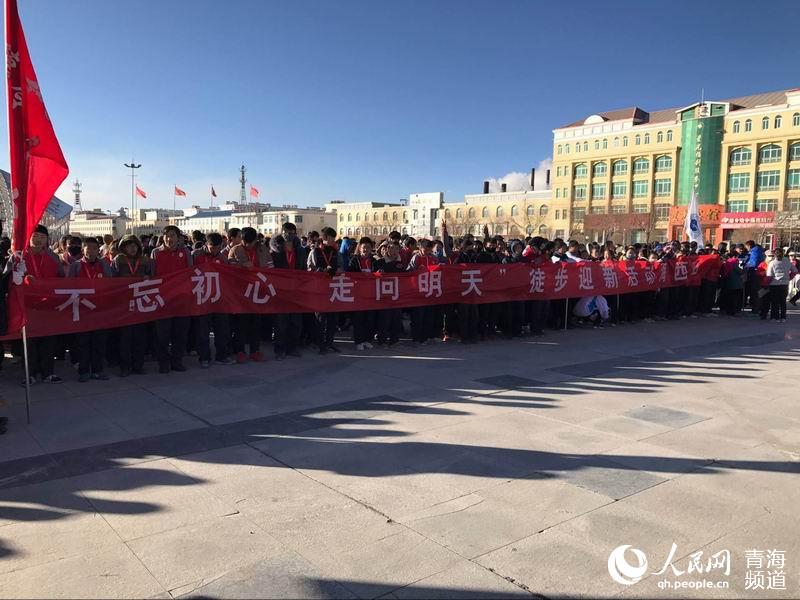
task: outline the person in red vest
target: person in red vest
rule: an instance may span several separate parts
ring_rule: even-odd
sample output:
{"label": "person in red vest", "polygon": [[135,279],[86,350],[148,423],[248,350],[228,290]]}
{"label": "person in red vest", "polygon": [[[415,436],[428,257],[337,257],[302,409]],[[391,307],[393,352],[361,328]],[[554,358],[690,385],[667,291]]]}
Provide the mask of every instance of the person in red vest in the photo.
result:
{"label": "person in red vest", "polygon": [[[159,366],[159,373],[166,374],[171,370],[181,372],[187,370],[181,361],[186,348],[190,321],[190,317],[183,316],[161,319],[156,322],[156,330],[157,342],[156,349]],[[181,234],[180,229],[173,225],[168,225],[163,230],[163,244],[153,249],[151,256],[154,277],[160,277],[193,266],[191,252],[179,242]]]}
{"label": "person in red vest", "polygon": [[[22,252],[23,269],[18,260],[8,261],[6,270],[16,270],[28,280],[64,277],[63,265],[58,256],[48,247],[49,235],[47,228],[42,225],[37,225],[30,239],[30,245]],[[54,356],[56,336],[44,336],[30,339],[28,343],[29,373],[31,385],[37,382],[36,375],[40,376],[42,382],[55,384],[64,382],[62,378],[54,374]]]}
{"label": "person in red vest", "polygon": [[[77,334],[78,366],[79,382],[87,382],[91,379],[100,380],[107,380],[108,376],[104,372],[104,357],[106,350],[106,330],[101,328],[96,330]],[[111,278],[113,274],[109,264],[100,258],[100,246],[98,240],[92,237],[88,237],[83,240],[83,257],[69,265],[67,277],[85,280],[91,280]],[[87,281],[88,286],[92,281]]]}
{"label": "person in red vest", "polygon": [[[236,315],[233,342],[237,363],[245,363],[248,359],[256,362],[263,362],[265,358],[264,354],[260,351],[261,317],[258,313],[240,313]],[[229,259],[243,268],[273,268],[273,262],[267,247],[259,240],[257,231],[250,227],[244,227],[241,232],[241,242],[237,245],[232,247],[229,252]],[[249,355],[244,351],[249,348]]]}
{"label": "person in red vest", "polygon": [[[193,317],[196,340],[196,345],[201,369],[208,369],[211,363],[210,332],[214,331],[215,360],[217,364],[228,365],[235,364],[236,360],[231,355],[231,330],[230,325],[231,315],[224,313],[213,313]],[[231,262],[223,251],[224,240],[220,233],[210,233],[204,246],[196,250],[192,254],[194,267],[209,264],[227,265]]]}
{"label": "person in red vest", "polygon": [[[144,374],[144,360],[147,347],[147,323],[140,323],[119,328],[118,337],[120,377],[126,377],[133,373],[137,375]],[[113,264],[115,277],[136,278],[146,278],[152,274],[152,263],[149,257],[144,255],[141,241],[135,235],[126,235],[119,242],[119,253],[114,258]]]}

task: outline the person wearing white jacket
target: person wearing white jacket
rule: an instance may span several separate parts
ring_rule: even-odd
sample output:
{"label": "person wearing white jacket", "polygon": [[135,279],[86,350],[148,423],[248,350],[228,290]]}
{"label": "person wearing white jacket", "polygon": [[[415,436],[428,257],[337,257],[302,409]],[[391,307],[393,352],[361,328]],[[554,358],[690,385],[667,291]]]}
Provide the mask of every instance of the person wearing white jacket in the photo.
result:
{"label": "person wearing white jacket", "polygon": [[768,263],[766,274],[769,280],[770,294],[770,319],[773,321],[785,322],[787,309],[786,304],[788,292],[789,284],[798,271],[793,262],[785,257],[781,248],[777,248],[774,252],[774,259]]}

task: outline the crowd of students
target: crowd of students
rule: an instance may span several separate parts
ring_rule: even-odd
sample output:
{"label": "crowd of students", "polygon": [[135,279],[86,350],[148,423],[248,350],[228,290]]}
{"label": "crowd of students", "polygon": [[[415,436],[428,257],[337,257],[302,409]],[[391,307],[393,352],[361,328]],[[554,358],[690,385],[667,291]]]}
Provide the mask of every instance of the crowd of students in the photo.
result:
{"label": "crowd of students", "polygon": [[[108,379],[106,367],[116,367],[121,377],[144,374],[146,356],[156,358],[159,374],[185,370],[184,356],[196,353],[200,368],[266,360],[263,345],[272,343],[275,361],[301,357],[302,350],[312,347],[321,354],[341,351],[334,342],[337,332],[350,332],[355,349],[363,352],[376,344],[390,347],[398,343],[404,330],[404,313],[410,313],[410,337],[414,344],[457,340],[467,345],[499,337],[540,336],[547,328],[560,329],[590,323],[596,327],[623,322],[663,320],[715,315],[715,305],[723,315],[736,316],[745,306],[762,319],[785,320],[789,285],[797,280],[798,264],[796,252],[766,251],[755,242],[707,247],[677,241],[621,247],[610,241],[590,244],[538,237],[508,240],[488,233],[452,238],[442,222],[443,240],[419,239],[393,232],[384,240],[338,238],[332,227],[299,238],[293,223],[285,223],[279,234],[268,239],[251,227],[229,230],[226,235],[196,231],[187,237],[175,226],[166,226],[160,236],[125,236],[120,239],[65,236],[52,245],[46,228],[38,225],[23,256],[24,267],[17,258],[8,258],[9,241],[0,239],[0,253],[5,261],[5,282],[14,271],[25,277],[49,278],[153,277],[209,262],[251,267],[316,271],[334,275],[344,272],[399,272],[423,270],[435,264],[482,263],[532,263],[599,261],[662,261],[695,254],[718,254],[721,266],[705,276],[699,285],[671,287],[610,297],[595,296],[565,300],[530,300],[482,304],[424,305],[407,310],[393,309],[345,313],[261,314],[211,314],[193,317],[174,317],[141,324],[64,336],[38,337],[29,341],[30,382],[60,383],[62,379],[54,372],[54,360],[70,358],[81,382]],[[800,297],[797,291],[789,301],[794,304]],[[17,343],[11,351],[20,353]]]}

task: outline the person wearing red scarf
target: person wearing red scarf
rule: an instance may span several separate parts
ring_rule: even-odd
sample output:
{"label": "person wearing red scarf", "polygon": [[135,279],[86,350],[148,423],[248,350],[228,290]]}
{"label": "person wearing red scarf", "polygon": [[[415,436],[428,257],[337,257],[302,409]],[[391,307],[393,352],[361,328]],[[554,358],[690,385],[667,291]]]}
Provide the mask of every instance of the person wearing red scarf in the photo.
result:
{"label": "person wearing red scarf", "polygon": [[[22,253],[22,260],[25,270],[25,280],[55,278],[64,276],[64,270],[63,265],[56,254],[48,248],[49,236],[47,228],[38,224],[30,238],[30,244]],[[36,375],[40,376],[42,382],[55,384],[64,382],[62,378],[54,374],[54,353],[57,336],[44,336],[36,338],[31,338],[28,343],[28,351],[30,384],[36,383]],[[18,259],[8,261],[6,268],[12,270],[22,268]]]}
{"label": "person wearing red scarf", "polygon": [[[78,368],[80,382],[87,382],[91,379],[100,380],[107,380],[108,376],[104,373],[104,357],[106,350],[106,339],[107,333],[105,329],[96,330],[77,334]],[[112,271],[108,263],[100,258],[100,247],[96,238],[88,237],[83,240],[83,257],[69,265],[67,277],[85,280],[86,285],[91,285],[92,281],[112,277]]]}
{"label": "person wearing red scarf", "polygon": [[[376,329],[376,311],[368,310],[366,311],[356,311],[352,312],[353,326],[353,340],[356,350],[361,351],[367,349],[371,349]],[[347,270],[349,272],[371,273],[376,271],[376,261],[373,255],[373,241],[368,237],[362,237],[359,241],[356,254],[350,259]]]}
{"label": "person wearing red scarf", "polygon": [[[274,236],[270,241],[271,256],[275,268],[294,270],[305,270],[307,261],[306,252],[297,236],[296,226],[290,222],[285,222],[282,227],[282,234]],[[300,313],[281,313],[274,316],[274,348],[276,360],[283,360],[288,356],[300,358],[301,354],[299,350],[302,332],[302,318]]]}

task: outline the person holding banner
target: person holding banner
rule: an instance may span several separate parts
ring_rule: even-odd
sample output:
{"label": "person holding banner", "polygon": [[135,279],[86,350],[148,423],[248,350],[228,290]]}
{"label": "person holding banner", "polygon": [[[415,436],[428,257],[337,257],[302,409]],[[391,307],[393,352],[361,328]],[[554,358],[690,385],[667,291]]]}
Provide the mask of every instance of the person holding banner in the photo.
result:
{"label": "person holding banner", "polygon": [[[91,379],[98,380],[108,380],[108,376],[104,371],[104,359],[106,351],[106,339],[107,333],[105,329],[101,328],[91,331],[77,334],[76,339],[78,354],[78,370],[80,383],[87,382]],[[83,257],[69,266],[67,277],[87,280],[81,284],[90,285],[93,280],[113,277],[113,273],[108,263],[100,258],[100,246],[98,240],[92,237],[86,237],[83,241]]]}
{"label": "person holding banner", "polygon": [[[250,360],[254,362],[264,362],[265,356],[260,350],[261,322],[261,315],[254,313],[238,313],[235,319],[235,331],[233,339],[234,350],[238,363],[244,363]],[[244,227],[241,231],[241,242],[229,250],[229,258],[241,267],[249,269],[274,268],[273,261],[267,247],[259,240],[257,231],[251,227]]]}
{"label": "person holding banner", "polygon": [[[119,360],[121,377],[126,377],[133,373],[137,375],[144,375],[144,360],[147,349],[147,323],[139,323],[131,325],[124,326],[119,329]],[[114,258],[113,264],[115,277],[132,278],[144,278],[152,276],[152,264],[150,259],[144,255],[141,241],[134,235],[126,235],[119,242],[119,252]]]}
{"label": "person holding banner", "polygon": [[[295,271],[305,271],[307,262],[306,251],[302,246],[298,238],[295,223],[287,222],[282,225],[282,234],[274,236],[270,241],[270,253],[275,268],[287,269]],[[301,354],[299,350],[302,332],[302,318],[300,313],[282,313],[274,315],[274,349],[276,360],[283,360],[288,356],[300,358]]]}
{"label": "person holding banner", "polygon": [[[312,249],[308,256],[307,267],[309,271],[326,273],[331,278],[343,272],[338,250],[336,244],[336,231],[330,227],[326,227],[321,230],[321,246]],[[329,351],[341,352],[334,344],[334,336],[337,329],[337,323],[338,317],[337,313],[320,313],[316,313],[318,328],[319,349],[320,354],[325,354]]]}
{"label": "person holding banner", "polygon": [[[353,332],[353,340],[356,350],[360,351],[372,348],[375,331],[375,311],[356,311],[352,312]],[[375,271],[375,261],[373,255],[373,241],[368,237],[362,237],[358,243],[356,254],[350,259],[347,270],[349,272],[371,273]]]}
{"label": "person holding banner", "polygon": [[[156,350],[160,374],[167,374],[171,371],[183,372],[187,368],[183,365],[182,358],[186,348],[190,322],[190,317],[177,316],[156,321],[156,335],[157,341]],[[181,233],[179,228],[173,225],[168,225],[163,230],[163,244],[153,249],[151,256],[154,276],[166,275],[192,266],[192,258],[190,250],[179,243]]]}
{"label": "person holding banner", "polygon": [[[195,337],[195,342],[201,369],[208,369],[211,363],[210,334],[212,330],[214,334],[215,360],[217,364],[227,365],[236,364],[235,359],[230,355],[231,333],[230,323],[231,315],[224,313],[212,313],[193,317]],[[213,232],[208,235],[205,245],[192,253],[193,265],[198,266],[207,264],[228,265],[229,261],[227,255],[223,253],[223,238],[221,234]]]}

